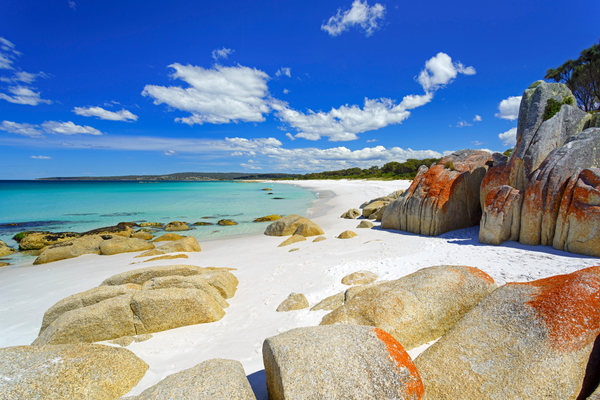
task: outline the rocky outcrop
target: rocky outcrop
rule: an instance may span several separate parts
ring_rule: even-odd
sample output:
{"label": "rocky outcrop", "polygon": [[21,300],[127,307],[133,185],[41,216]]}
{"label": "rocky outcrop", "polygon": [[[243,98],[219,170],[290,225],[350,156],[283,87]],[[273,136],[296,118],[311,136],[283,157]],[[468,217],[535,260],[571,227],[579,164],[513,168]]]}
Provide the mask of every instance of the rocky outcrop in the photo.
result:
{"label": "rocky outcrop", "polygon": [[92,230],[82,233],[81,237],[89,236],[102,235],[113,235],[122,236],[128,238],[132,236],[136,232],[131,227],[124,225],[117,225],[115,226],[105,227]]}
{"label": "rocky outcrop", "polygon": [[283,218],[279,215],[269,215],[267,216],[258,218],[253,221],[254,222],[269,222],[277,220]]}
{"label": "rocky outcrop", "polygon": [[153,239],[153,235],[151,233],[143,231],[137,231],[136,233],[131,236],[134,238],[146,240],[151,240]]}
{"label": "rocky outcrop", "polygon": [[282,247],[286,246],[302,241],[306,241],[306,237],[302,235],[295,234],[293,235],[281,243],[278,247]]}
{"label": "rocky outcrop", "polygon": [[408,399],[415,400],[420,399],[423,393],[423,384],[410,357],[396,340],[384,331],[368,326],[351,326],[336,325],[302,328],[296,328],[265,340],[263,346],[263,355],[269,400],[296,399]]}
{"label": "rocky outcrop", "polygon": [[45,248],[39,255],[33,263],[34,264],[41,264],[77,257],[84,254],[100,254],[100,245],[104,240],[111,239],[113,235],[87,235],[79,238],[68,241],[58,243]]}
{"label": "rocky outcrop", "polygon": [[66,241],[74,239],[80,237],[80,233],[70,232],[60,232],[56,233],[40,232],[31,232],[23,238],[19,243],[19,250],[39,250],[47,246]]}
{"label": "rocky outcrop", "polygon": [[385,229],[396,229],[429,236],[436,236],[449,231],[478,225],[481,217],[480,190],[481,182],[488,168],[492,163],[492,155],[486,151],[470,150],[462,150],[443,158],[439,163],[429,168],[421,166],[418,173],[408,190],[400,197],[387,205],[381,221],[381,227]]}
{"label": "rocky outcrop", "polygon": [[231,220],[226,219],[222,219],[217,222],[218,225],[225,226],[230,226],[237,225],[237,223]]}
{"label": "rocky outcrop", "polygon": [[389,198],[389,200],[382,200],[374,201],[370,203],[363,208],[362,209],[362,216],[365,218],[369,218],[372,214],[376,212],[382,207],[384,207],[388,205],[390,201],[395,200],[390,198]]}
{"label": "rocky outcrop", "polygon": [[359,223],[359,225],[355,228],[364,228],[369,229],[374,227],[374,225],[373,223],[369,221],[364,221],[364,220]]}
{"label": "rocky outcrop", "polygon": [[309,237],[323,235],[324,233],[323,231],[318,225],[311,221],[300,224],[299,226],[298,226],[293,235],[300,235],[305,237]]}
{"label": "rocky outcrop", "polygon": [[155,385],[143,391],[140,395],[127,398],[131,400],[178,399],[185,400],[220,400],[224,399],[247,400],[257,400],[249,383],[242,365],[239,361],[220,359],[213,359],[201,363],[192,368],[187,369],[168,376]]}
{"label": "rocky outcrop", "polygon": [[341,215],[340,218],[349,219],[354,219],[358,218],[361,214],[361,211],[357,209],[349,209],[349,210]]}
{"label": "rocky outcrop", "polygon": [[160,228],[164,225],[162,223],[158,222],[144,222],[139,224],[140,227],[153,227]]}
{"label": "rocky outcrop", "polygon": [[163,267],[150,267],[126,272],[111,277],[104,281],[102,286],[65,298],[53,306],[45,313],[40,334],[33,344],[39,345],[94,342],[161,331],[187,325],[217,321],[225,315],[224,309],[229,306],[224,299],[231,298],[235,293],[238,281],[227,269],[211,268],[204,268],[188,265],[176,265]]}
{"label": "rocky outcrop", "polygon": [[190,229],[188,225],[184,222],[178,221],[173,221],[168,223],[165,227],[165,231],[183,231],[188,230]]}
{"label": "rocky outcrop", "polygon": [[4,242],[2,241],[0,241],[0,257],[2,257],[10,255],[16,252],[17,250],[10,247]]}
{"label": "rocky outcrop", "polygon": [[427,399],[570,399],[585,398],[588,392],[579,397],[591,352],[600,330],[600,267],[592,267],[565,275],[560,275],[525,283],[510,283],[498,289],[485,298],[458,322],[450,331],[418,357],[415,362],[425,385]]}
{"label": "rocky outcrop", "polygon": [[[481,200],[484,210],[480,226],[480,242],[488,244],[499,244],[506,240],[515,240],[528,245],[552,245],[559,250],[567,250],[566,237],[562,237],[564,216],[569,206],[579,174],[586,168],[596,168],[600,166],[600,128],[583,129],[591,125],[593,116],[565,103],[556,115],[544,121],[543,115],[549,98],[560,102],[573,97],[567,87],[561,84],[536,83],[525,91],[520,108],[517,135],[517,145],[513,154],[508,162],[500,162],[490,170],[483,180],[481,190]],[[578,246],[572,246],[572,251],[588,254],[594,246],[593,241],[577,250]],[[592,237],[585,236],[577,239],[587,243]],[[574,221],[573,229],[577,230],[578,223]],[[559,214],[562,209],[563,213],[559,223]],[[555,235],[559,229],[561,234]]]}
{"label": "rocky outcrop", "polygon": [[144,375],[148,368],[147,364],[127,349],[91,344],[75,344],[38,347],[34,346],[19,346],[0,349],[0,398],[7,399],[90,399],[109,400],[118,399],[132,389]]}
{"label": "rocky outcrop", "polygon": [[275,221],[268,226],[263,234],[270,236],[288,236],[292,235],[301,224],[307,223],[312,221],[294,214],[291,214]]}
{"label": "rocky outcrop", "polygon": [[304,309],[309,307],[309,303],[304,294],[300,293],[299,294],[295,293],[291,293],[278,307],[276,311],[279,312],[284,312],[296,310]]}
{"label": "rocky outcrop", "polygon": [[360,285],[369,284],[375,282],[379,277],[374,273],[370,271],[366,271],[358,271],[350,274],[342,278],[341,283],[345,285]]}
{"label": "rocky outcrop", "polygon": [[313,311],[325,310],[332,311],[340,307],[344,304],[344,293],[338,293],[324,299],[311,308],[310,310]]}
{"label": "rocky outcrop", "polygon": [[446,332],[465,314],[481,300],[495,289],[496,285],[491,277],[479,269],[465,266],[437,266],[423,269],[397,280],[375,285],[360,292],[342,306],[323,318],[321,325],[347,324],[375,326],[388,332],[407,349],[411,349],[441,336]]}
{"label": "rocky outcrop", "polygon": [[162,255],[175,252],[200,252],[201,248],[199,244],[195,238],[191,236],[187,236],[177,240],[167,243],[156,248],[152,250],[147,251],[135,257],[142,257]]}
{"label": "rocky outcrop", "polygon": [[123,253],[128,252],[135,252],[153,249],[155,248],[155,245],[151,243],[146,240],[135,238],[126,238],[119,236],[113,236],[111,239],[105,240],[100,243],[100,251],[102,255],[110,255]]}
{"label": "rocky outcrop", "polygon": [[166,233],[154,239],[153,242],[168,241],[175,241],[183,238],[185,237],[175,233]]}
{"label": "rocky outcrop", "polygon": [[348,230],[347,230],[338,235],[337,238],[342,239],[349,239],[358,236],[355,232]]}

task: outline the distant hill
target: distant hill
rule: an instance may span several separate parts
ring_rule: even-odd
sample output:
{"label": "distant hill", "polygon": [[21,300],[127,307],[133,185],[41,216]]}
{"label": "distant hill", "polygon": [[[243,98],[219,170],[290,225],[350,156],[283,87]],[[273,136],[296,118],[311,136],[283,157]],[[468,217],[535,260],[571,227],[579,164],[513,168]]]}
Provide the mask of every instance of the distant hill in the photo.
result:
{"label": "distant hill", "polygon": [[70,181],[205,181],[228,180],[241,180],[264,179],[296,178],[300,175],[272,173],[263,174],[231,173],[211,173],[185,172],[163,175],[136,175],[116,176],[94,177],[85,176],[81,177],[58,177],[38,178],[35,180]]}

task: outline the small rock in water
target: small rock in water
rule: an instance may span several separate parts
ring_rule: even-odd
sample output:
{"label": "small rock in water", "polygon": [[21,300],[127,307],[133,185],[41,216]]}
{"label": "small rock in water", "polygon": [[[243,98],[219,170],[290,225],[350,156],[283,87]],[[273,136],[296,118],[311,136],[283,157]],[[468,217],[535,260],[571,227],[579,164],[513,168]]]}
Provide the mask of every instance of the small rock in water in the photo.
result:
{"label": "small rock in water", "polygon": [[231,220],[226,219],[222,219],[217,222],[218,225],[224,226],[228,226],[237,225],[237,223]]}

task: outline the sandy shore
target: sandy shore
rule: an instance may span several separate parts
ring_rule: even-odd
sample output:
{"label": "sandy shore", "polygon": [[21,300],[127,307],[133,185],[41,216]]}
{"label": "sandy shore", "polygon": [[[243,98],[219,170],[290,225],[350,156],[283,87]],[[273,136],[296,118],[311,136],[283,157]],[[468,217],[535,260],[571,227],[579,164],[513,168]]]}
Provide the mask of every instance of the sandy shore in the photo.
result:
{"label": "sandy shore", "polygon": [[[181,264],[237,268],[234,273],[241,283],[222,320],[215,323],[185,327],[153,334],[153,338],[145,342],[131,344],[128,348],[149,364],[150,368],[140,383],[129,394],[137,394],[166,376],[212,358],[227,358],[241,361],[257,394],[257,399],[266,399],[262,358],[262,342],[266,338],[296,327],[317,325],[326,311],[312,312],[307,309],[280,314],[274,310],[291,292],[304,293],[312,306],[324,298],[346,289],[340,279],[353,271],[364,270],[375,272],[383,280],[396,279],[425,267],[448,264],[478,267],[492,276],[499,285],[512,281],[528,281],[600,264],[600,259],[567,253],[543,246],[527,246],[509,241],[498,247],[478,244],[478,227],[451,232],[434,238],[420,236],[398,231],[386,231],[379,229],[355,229],[359,221],[338,218],[350,208],[357,208],[364,201],[409,187],[409,181],[294,181],[286,183],[306,187],[320,195],[307,216],[324,229],[327,240],[313,244],[311,239],[287,247],[277,248],[284,238],[259,235],[201,242],[202,253],[189,253],[189,259],[160,261],[133,265],[135,253],[106,256],[89,255],[38,266],[28,265],[0,270],[0,347],[30,344],[37,336],[44,312],[53,304],[67,296],[97,286],[107,277],[127,270],[151,266]],[[343,240],[334,238],[346,229],[354,230],[359,237]],[[424,347],[409,352],[414,358]],[[288,252],[293,247],[299,251]]]}

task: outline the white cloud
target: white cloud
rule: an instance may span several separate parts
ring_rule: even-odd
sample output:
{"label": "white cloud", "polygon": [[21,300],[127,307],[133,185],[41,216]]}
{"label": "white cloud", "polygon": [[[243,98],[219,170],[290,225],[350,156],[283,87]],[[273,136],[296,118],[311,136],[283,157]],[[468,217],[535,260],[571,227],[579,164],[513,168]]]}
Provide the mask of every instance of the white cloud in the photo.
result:
{"label": "white cloud", "polygon": [[214,61],[218,61],[219,58],[227,59],[229,57],[227,56],[231,54],[235,51],[234,50],[225,48],[224,47],[221,49],[217,49],[212,52],[212,57],[216,60]]}
{"label": "white cloud", "polygon": [[109,111],[104,109],[100,107],[75,107],[72,111],[78,115],[90,117],[96,117],[100,119],[106,120],[117,121],[137,121],[138,117],[129,111],[124,109],[116,112]]}
{"label": "white cloud", "polygon": [[377,139],[370,139],[365,142],[369,143],[377,142]]}
{"label": "white cloud", "polygon": [[517,128],[515,127],[503,133],[501,133],[497,136],[502,140],[504,146],[515,146],[517,141],[516,138],[517,132]]}
{"label": "white cloud", "polygon": [[22,124],[4,120],[0,125],[0,129],[11,133],[29,137],[42,137],[44,133],[40,130],[38,125],[34,125],[25,123]]}
{"label": "white cloud", "polygon": [[232,152],[231,156],[241,156],[245,153],[238,151],[237,151],[233,153]]}
{"label": "white cloud", "polygon": [[163,155],[168,156],[177,155],[178,153],[173,150],[167,150],[163,152]]}
{"label": "white cloud", "polygon": [[81,134],[98,135],[102,135],[102,132],[96,129],[89,126],[85,126],[77,125],[70,121],[66,122],[51,121],[47,121],[40,125],[46,133],[54,134],[71,135]]}
{"label": "white cloud", "polygon": [[511,96],[506,99],[501,101],[498,108],[500,112],[495,114],[495,117],[510,120],[514,120],[518,118],[518,115],[522,96]]}
{"label": "white cloud", "polygon": [[326,31],[332,36],[337,36],[349,28],[358,25],[364,30],[367,37],[372,35],[379,27],[377,19],[383,19],[385,14],[385,6],[377,3],[373,6],[369,6],[365,0],[364,3],[359,0],[355,0],[350,10],[344,11],[340,8],[335,16],[330,17],[327,23],[322,25],[321,29]]}
{"label": "white cloud", "polygon": [[476,115],[473,120],[475,122],[481,122],[482,120],[481,116],[477,115]]}
{"label": "white cloud", "polygon": [[15,45],[6,39],[0,36],[0,69],[7,69],[12,70],[13,68],[12,64],[16,58],[22,54],[16,50]]}
{"label": "white cloud", "polygon": [[19,71],[14,73],[14,77],[0,77],[0,81],[10,83],[22,82],[28,84],[32,83],[34,81],[39,77],[44,78],[48,78],[49,76],[43,72],[35,73],[30,73],[23,71]]}
{"label": "white cloud", "polygon": [[172,78],[181,79],[191,86],[184,88],[177,86],[166,87],[151,85],[145,86],[142,94],[153,98],[156,105],[164,103],[171,107],[184,111],[191,112],[191,116],[183,118],[177,118],[176,122],[182,122],[190,125],[208,123],[221,124],[242,121],[261,122],[265,120],[263,114],[269,113],[271,109],[267,103],[268,89],[266,82],[270,78],[267,74],[259,70],[241,66],[233,67],[224,67],[217,64],[214,69],[205,69],[200,67],[175,63],[169,66],[176,71],[172,74]]}
{"label": "white cloud", "polygon": [[70,8],[74,10],[76,10],[76,3],[73,1],[69,0],[68,3]]}
{"label": "white cloud", "polygon": [[52,159],[51,157],[47,156],[31,156],[32,159],[41,159],[45,160]]}
{"label": "white cloud", "polygon": [[461,128],[467,126],[471,126],[473,125],[461,119],[457,124],[457,127]]}
{"label": "white cloud", "polygon": [[246,169],[257,170],[262,170],[262,167],[260,167],[256,165],[244,163],[243,163],[239,165]]}
{"label": "white cloud", "polygon": [[292,134],[288,132],[287,134],[286,132],[286,136],[291,140],[294,141],[296,139]]}
{"label": "white cloud", "polygon": [[288,89],[284,89],[283,92],[284,94],[288,94],[290,91]]}
{"label": "white cloud", "polygon": [[53,103],[49,100],[41,99],[39,92],[35,92],[29,88],[24,86],[14,86],[9,88],[9,92],[13,95],[11,96],[7,95],[3,93],[0,93],[0,99],[2,99],[12,103],[19,104],[30,105],[35,106],[41,103],[45,103],[48,104]]}
{"label": "white cloud", "polygon": [[420,84],[422,85],[425,92],[434,91],[450,83],[459,73],[467,75],[472,75],[476,73],[475,69],[472,67],[464,67],[462,63],[459,62],[453,63],[451,57],[444,53],[441,52],[426,62],[425,69],[421,71],[417,79]]}
{"label": "white cloud", "polygon": [[471,143],[476,146],[480,146],[486,143],[483,142],[477,141],[472,141]]}
{"label": "white cloud", "polygon": [[279,77],[283,75],[290,77],[291,77],[291,68],[282,68],[278,70],[275,75],[277,76],[275,77]]}

